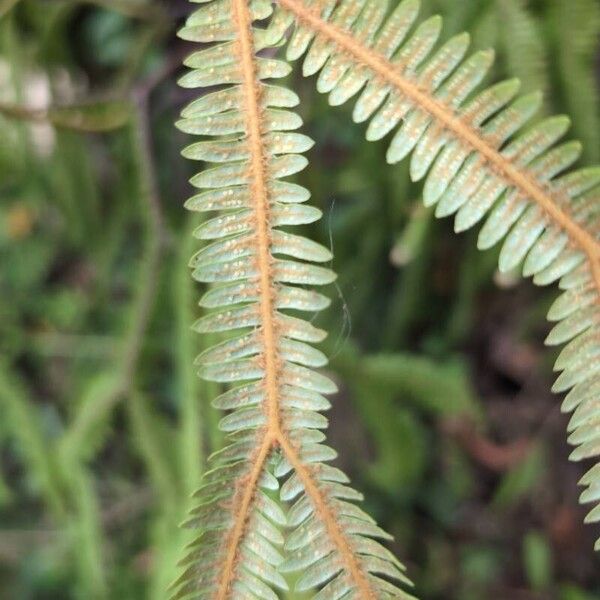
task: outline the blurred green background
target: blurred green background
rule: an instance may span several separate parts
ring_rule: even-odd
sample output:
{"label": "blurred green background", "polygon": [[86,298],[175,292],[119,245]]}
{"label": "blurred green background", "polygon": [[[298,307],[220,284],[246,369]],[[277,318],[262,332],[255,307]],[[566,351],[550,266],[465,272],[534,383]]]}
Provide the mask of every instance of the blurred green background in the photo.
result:
{"label": "blurred green background", "polygon": [[[162,599],[175,574],[178,551],[189,536],[178,529],[210,452],[220,446],[219,417],[209,404],[218,390],[196,378],[192,359],[208,341],[190,331],[201,289],[191,280],[186,262],[198,245],[190,235],[196,220],[181,207],[191,190],[186,180],[199,168],[179,156],[188,139],[172,127],[180,110],[193,96],[176,86],[182,58],[191,48],[174,35],[191,6],[181,0],[0,0],[0,599]],[[340,285],[331,287],[334,304],[320,320],[329,331],[330,370],[341,389],[330,415],[330,441],[340,454],[339,462],[366,496],[367,509],[396,537],[394,550],[406,561],[423,600],[590,600],[600,597],[600,559],[592,553],[594,535],[577,503],[577,482],[586,466],[567,463],[566,418],[559,413],[559,399],[550,395],[554,351],[544,350],[545,313],[556,294],[495,272],[497,252],[477,253],[474,233],[455,237],[450,221],[437,221],[419,204],[420,186],[409,183],[407,165],[387,167],[384,144],[366,144],[362,126],[352,126],[349,106],[333,110],[295,70],[291,84],[303,98],[299,109],[317,146],[310,152],[311,168],[300,176],[325,216],[308,234],[333,247]],[[599,0],[423,0],[425,14],[440,12],[445,18],[444,37],[468,29],[476,48],[492,46],[498,51],[494,78],[520,76],[524,90],[544,89],[547,112],[567,112],[573,119],[572,135],[585,141],[587,163],[600,158],[600,114],[598,96]]]}

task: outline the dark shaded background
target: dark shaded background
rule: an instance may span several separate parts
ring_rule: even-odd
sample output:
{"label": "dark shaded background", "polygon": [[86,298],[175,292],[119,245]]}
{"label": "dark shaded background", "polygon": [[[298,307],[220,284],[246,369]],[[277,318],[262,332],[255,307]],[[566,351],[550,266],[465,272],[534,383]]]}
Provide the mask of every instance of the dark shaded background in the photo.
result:
{"label": "dark shaded background", "polygon": [[[197,167],[179,156],[188,140],[172,126],[191,94],[175,86],[181,59],[191,48],[175,38],[176,26],[191,8],[186,2],[119,0],[0,0],[0,597],[10,599],[163,599],[185,534],[177,529],[210,451],[219,446],[218,417],[208,404],[218,390],[196,379],[191,359],[207,342],[189,331],[199,312],[194,303],[201,292],[188,275],[187,260],[198,245],[191,236],[195,218],[181,207],[191,190],[186,181]],[[365,144],[363,127],[352,125],[349,106],[333,110],[295,70],[292,84],[302,97],[300,111],[317,146],[310,153],[312,167],[300,177],[325,215],[309,234],[334,248],[339,287],[330,289],[336,301],[321,322],[332,332],[327,343],[332,372],[342,388],[331,415],[330,440],[340,453],[339,461],[366,496],[367,509],[396,537],[395,550],[406,561],[423,600],[590,600],[600,597],[600,559],[592,553],[595,530],[582,525],[585,512],[577,504],[577,482],[586,466],[569,464],[565,432],[568,418],[559,414],[560,399],[550,395],[554,351],[544,350],[545,314],[556,293],[495,272],[497,250],[477,253],[474,232],[456,237],[449,221],[438,222],[419,204],[420,186],[409,183],[406,165],[387,167],[384,144]],[[545,89],[547,112],[568,112],[573,118],[573,135],[585,141],[587,163],[600,155],[597,65],[600,4],[597,0],[423,0],[425,13],[441,12],[446,20],[445,37],[467,28],[476,48],[494,46],[499,53],[494,78],[520,76],[524,90]]]}

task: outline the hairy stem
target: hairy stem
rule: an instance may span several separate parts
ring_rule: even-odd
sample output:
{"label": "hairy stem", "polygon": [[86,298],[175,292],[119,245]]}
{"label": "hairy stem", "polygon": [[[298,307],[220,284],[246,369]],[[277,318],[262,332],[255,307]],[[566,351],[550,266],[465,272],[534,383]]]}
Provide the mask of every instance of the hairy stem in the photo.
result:
{"label": "hairy stem", "polygon": [[260,103],[260,90],[255,66],[251,16],[246,0],[233,0],[233,16],[238,29],[238,50],[243,78],[242,86],[246,111],[246,129],[250,151],[251,194],[254,202],[256,235],[258,254],[260,305],[266,390],[267,394],[267,413],[269,430],[279,431],[279,397],[277,379],[280,366],[277,354],[277,336],[275,324],[271,262],[270,204],[268,195],[265,153],[262,136],[262,117]]}

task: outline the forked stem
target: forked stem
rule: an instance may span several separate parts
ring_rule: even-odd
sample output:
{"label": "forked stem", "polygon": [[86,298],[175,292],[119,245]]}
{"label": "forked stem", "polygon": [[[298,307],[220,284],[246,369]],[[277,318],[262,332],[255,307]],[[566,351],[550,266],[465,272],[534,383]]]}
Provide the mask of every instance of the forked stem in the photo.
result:
{"label": "forked stem", "polygon": [[237,31],[236,45],[241,69],[243,102],[245,109],[246,131],[250,154],[249,168],[256,234],[260,316],[262,343],[261,359],[264,367],[264,384],[266,395],[265,411],[267,420],[264,435],[256,451],[250,460],[251,470],[238,482],[234,493],[235,519],[234,526],[226,542],[227,551],[225,561],[221,570],[215,600],[226,600],[230,598],[231,588],[236,576],[236,563],[256,494],[259,479],[272,449],[280,447],[300,478],[319,518],[323,521],[332,540],[339,552],[345,568],[357,587],[363,600],[374,600],[375,596],[367,578],[309,468],[302,461],[281,425],[279,381],[281,362],[278,352],[278,339],[272,270],[272,259],[270,221],[270,201],[268,189],[268,175],[265,168],[266,156],[263,140],[263,119],[261,103],[261,90],[256,68],[251,16],[247,0],[232,0],[233,18]]}
{"label": "forked stem", "polygon": [[247,138],[250,151],[249,173],[251,182],[250,189],[254,208],[259,278],[259,304],[262,339],[262,358],[264,362],[266,399],[267,428],[262,441],[250,462],[252,466],[249,474],[238,482],[234,496],[235,512],[235,525],[226,543],[227,553],[218,584],[216,600],[225,600],[229,597],[236,570],[236,563],[240,545],[244,537],[248,520],[257,489],[259,479],[274,442],[275,433],[279,431],[278,381],[279,361],[277,355],[277,345],[271,267],[270,209],[265,168],[265,151],[262,138],[262,117],[260,103],[261,92],[256,71],[251,14],[246,0],[232,0],[233,18],[237,31],[236,45],[242,76],[242,89]]}

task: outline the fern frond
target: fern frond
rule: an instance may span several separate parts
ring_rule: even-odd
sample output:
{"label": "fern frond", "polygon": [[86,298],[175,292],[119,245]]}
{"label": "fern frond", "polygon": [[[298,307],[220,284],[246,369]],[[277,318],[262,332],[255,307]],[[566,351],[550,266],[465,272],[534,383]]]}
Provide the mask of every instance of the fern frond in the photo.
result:
{"label": "fern frond", "polygon": [[[326,333],[288,311],[318,311],[329,305],[326,297],[304,287],[331,283],[335,277],[331,270],[314,264],[329,261],[332,253],[318,244],[280,228],[311,222],[321,217],[319,210],[303,204],[310,196],[304,188],[282,180],[306,167],[306,159],[299,154],[311,148],[312,140],[293,131],[301,125],[300,117],[288,110],[300,102],[294,93],[264,81],[286,76],[290,69],[287,63],[260,55],[261,51],[280,42],[281,31],[253,27],[253,20],[268,18],[273,7],[266,0],[214,0],[192,13],[180,35],[188,40],[212,44],[188,57],[185,64],[192,69],[180,80],[183,87],[219,87],[187,106],[178,125],[184,132],[207,137],[184,150],[186,157],[215,164],[190,180],[201,191],[187,202],[188,209],[202,212],[219,211],[219,215],[204,222],[194,235],[209,242],[190,260],[195,280],[213,285],[199,303],[211,311],[194,325],[199,333],[239,332],[197,357],[203,378],[236,385],[214,400],[214,406],[231,412],[221,420],[221,428],[229,434],[227,446],[211,457],[213,468],[205,475],[189,525],[201,531],[184,562],[185,570],[175,585],[175,598],[274,599],[289,586],[283,573],[301,571],[295,588],[302,591],[314,590],[317,598],[412,598],[390,582],[409,584],[402,565],[375,539],[388,537],[354,502],[361,499],[342,472],[327,464],[336,454],[322,442],[327,421],[319,412],[330,407],[323,394],[336,392],[334,383],[314,370],[326,364],[326,357],[311,345],[324,339]],[[282,508],[293,503],[287,516]]]}
{"label": "fern frond", "polygon": [[[303,74],[318,74],[317,90],[328,94],[331,105],[337,105],[357,96],[352,118],[357,122],[369,122],[365,136],[373,141],[391,134],[386,160],[394,164],[412,153],[410,169],[413,180],[425,179],[424,203],[434,207],[437,217],[455,215],[455,231],[464,231],[486,218],[477,243],[484,250],[503,240],[499,263],[501,271],[511,270],[523,262],[523,273],[540,286],[558,282],[564,293],[550,312],[550,319],[558,322],[546,341],[550,344],[569,343],[556,366],[563,371],[554,390],[569,391],[563,409],[576,411],[570,426],[572,443],[578,446],[571,459],[597,458],[600,454],[600,406],[597,399],[600,388],[600,168],[588,168],[567,172],[580,156],[581,146],[576,142],[558,143],[570,126],[567,117],[554,117],[529,125],[542,102],[539,93],[517,97],[518,81],[505,81],[483,90],[479,87],[493,63],[493,53],[482,51],[467,57],[468,37],[459,34],[440,46],[441,19],[435,16],[417,25],[419,0],[404,0],[388,15],[386,2],[366,0],[277,0],[282,9],[273,19],[271,29],[282,36],[289,26],[296,25],[286,50],[289,60],[303,56]],[[581,482],[589,488],[581,496],[582,503],[600,501],[600,465],[596,465]],[[589,514],[587,521],[600,521],[600,506]]]}

